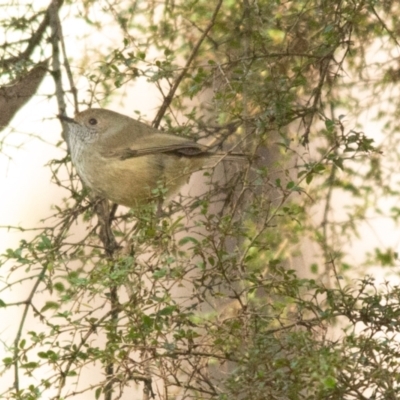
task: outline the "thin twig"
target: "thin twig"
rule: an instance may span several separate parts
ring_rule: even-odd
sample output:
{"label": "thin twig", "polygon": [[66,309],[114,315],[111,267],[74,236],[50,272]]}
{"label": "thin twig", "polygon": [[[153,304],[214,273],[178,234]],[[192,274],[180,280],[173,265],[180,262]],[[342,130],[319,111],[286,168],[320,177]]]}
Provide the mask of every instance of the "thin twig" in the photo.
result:
{"label": "thin twig", "polygon": [[61,45],[62,52],[64,61],[64,65],[68,79],[70,87],[70,90],[73,96],[75,112],[78,112],[78,102],[77,91],[73,78],[72,73],[68,59],[66,49],[64,38],[64,36],[62,32],[62,26],[58,17],[59,38]]}
{"label": "thin twig", "polygon": [[111,315],[116,311],[112,309],[103,316],[103,317],[96,321],[96,323],[91,325],[90,329],[86,333],[82,338],[80,343],[77,346],[74,353],[77,356],[72,356],[70,357],[66,366],[64,370],[60,373],[61,381],[58,390],[58,395],[54,398],[58,399],[61,398],[61,389],[65,386],[66,378],[81,349],[87,342],[91,335],[96,332],[97,328]]}
{"label": "thin twig", "polygon": [[395,34],[394,34],[392,30],[390,30],[388,26],[386,24],[381,18],[373,6],[371,6],[371,9],[373,13],[377,18],[384,28],[388,33],[397,46],[400,46],[400,44],[397,39]]}
{"label": "thin twig", "polygon": [[190,66],[197,54],[200,47],[210,31],[214,25],[219,11],[222,4],[223,0],[219,0],[217,5],[212,16],[211,20],[193,49],[182,71],[175,81],[166,97],[157,114],[153,122],[153,126],[157,128],[159,125],[167,109],[170,105],[179,86],[181,82],[185,76]]}
{"label": "thin twig", "polygon": [[28,42],[26,49],[17,56],[15,56],[1,60],[0,61],[0,68],[6,68],[10,65],[14,64],[22,60],[28,60],[31,55],[36,47],[41,41],[46,30],[49,25],[50,21],[50,11],[52,7],[56,7],[58,11],[61,7],[63,3],[63,0],[53,0],[48,7],[43,20],[39,26],[34,32]]}
{"label": "thin twig", "polygon": [[[64,98],[64,91],[62,85],[61,65],[60,60],[60,56],[59,43],[61,35],[60,27],[60,23],[58,13],[59,10],[58,3],[59,0],[54,0],[51,4],[48,11],[49,18],[51,30],[51,40],[53,56],[52,59],[52,66],[53,70],[52,73],[56,88],[56,96],[60,115],[66,115],[66,104]],[[61,120],[61,122],[63,129],[63,138],[67,141],[66,133],[68,130],[67,123]]]}
{"label": "thin twig", "polygon": [[19,361],[18,359],[20,347],[19,348],[19,343],[22,333],[23,328],[25,324],[26,318],[34,296],[39,285],[43,280],[45,273],[47,270],[47,265],[43,266],[31,291],[26,301],[25,302],[25,306],[17,334],[15,338],[14,345],[14,387],[17,393],[19,390],[19,373],[18,375],[19,367]]}

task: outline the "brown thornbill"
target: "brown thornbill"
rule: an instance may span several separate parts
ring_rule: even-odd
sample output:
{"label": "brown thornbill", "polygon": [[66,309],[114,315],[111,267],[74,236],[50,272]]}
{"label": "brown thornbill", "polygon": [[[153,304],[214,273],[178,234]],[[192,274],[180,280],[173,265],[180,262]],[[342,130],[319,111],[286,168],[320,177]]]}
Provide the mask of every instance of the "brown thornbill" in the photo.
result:
{"label": "brown thornbill", "polygon": [[153,191],[159,187],[165,187],[168,198],[177,193],[179,189],[188,179],[192,173],[209,164],[209,160],[223,159],[228,160],[243,158],[243,155],[225,155],[213,153],[208,146],[203,145],[186,138],[160,131],[130,117],[105,109],[89,109],[77,114],[74,119],[63,116],[59,117],[68,124],[68,140],[72,160],[82,181],[96,194],[106,198],[118,204],[133,207],[146,203],[155,197]]}

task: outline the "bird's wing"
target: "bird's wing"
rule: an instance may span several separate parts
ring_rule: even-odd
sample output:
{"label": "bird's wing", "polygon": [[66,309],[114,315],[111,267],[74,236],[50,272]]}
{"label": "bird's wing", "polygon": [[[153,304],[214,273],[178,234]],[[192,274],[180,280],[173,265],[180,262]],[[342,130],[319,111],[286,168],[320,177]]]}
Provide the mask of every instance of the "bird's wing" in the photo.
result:
{"label": "bird's wing", "polygon": [[152,133],[146,137],[138,138],[128,147],[124,147],[112,151],[105,149],[101,152],[104,157],[109,158],[117,158],[123,160],[130,158],[163,153],[171,153],[177,155],[190,157],[190,156],[194,157],[205,153],[209,151],[209,147],[196,143],[185,138],[173,135],[161,133]]}

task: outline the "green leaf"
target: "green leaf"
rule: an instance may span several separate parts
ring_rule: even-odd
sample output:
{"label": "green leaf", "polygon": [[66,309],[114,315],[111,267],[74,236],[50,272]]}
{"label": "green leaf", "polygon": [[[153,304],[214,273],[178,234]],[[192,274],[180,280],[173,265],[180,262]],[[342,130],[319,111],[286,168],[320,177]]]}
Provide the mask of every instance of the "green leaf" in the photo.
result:
{"label": "green leaf", "polygon": [[50,239],[45,235],[44,234],[40,236],[40,240],[41,239],[37,246],[37,249],[41,251],[46,250],[52,249],[52,243]]}
{"label": "green leaf", "polygon": [[9,366],[13,365],[13,358],[11,357],[5,357],[7,358],[3,358],[2,361],[5,367],[9,367]]}
{"label": "green leaf", "polygon": [[154,324],[154,320],[149,316],[147,315],[143,315],[142,318],[142,325],[147,328],[152,328]]}
{"label": "green leaf", "polygon": [[335,158],[337,159],[333,159],[333,163],[339,168],[340,168],[342,171],[344,167],[343,166],[343,159],[341,158]]}
{"label": "green leaf", "polygon": [[329,376],[324,379],[323,378],[323,383],[326,388],[330,389],[334,389],[336,386],[336,379],[334,377],[330,376]]}
{"label": "green leaf", "polygon": [[60,307],[59,303],[52,301],[47,301],[43,307],[42,306],[41,312],[44,312],[50,309],[56,310],[57,309]]}
{"label": "green leaf", "polygon": [[325,122],[325,126],[328,132],[331,133],[334,131],[335,126],[335,122],[329,119],[326,119]]}
{"label": "green leaf", "polygon": [[40,364],[36,362],[27,362],[29,363],[21,364],[21,368],[28,369],[33,369],[37,368]]}
{"label": "green leaf", "polygon": [[168,306],[158,311],[157,314],[160,315],[165,316],[173,314],[177,309],[177,307],[175,306]]}
{"label": "green leaf", "polygon": [[317,263],[313,263],[312,265],[311,263],[310,269],[313,274],[317,274],[318,272],[318,265]]}
{"label": "green leaf", "polygon": [[199,244],[199,241],[193,237],[189,236],[186,236],[179,241],[179,245],[182,246],[190,242],[197,245]]}
{"label": "green leaf", "polygon": [[54,287],[55,290],[59,292],[63,292],[65,291],[65,287],[63,283],[59,282],[56,282],[53,287]]}
{"label": "green leaf", "polygon": [[165,277],[167,275],[168,271],[166,268],[162,268],[158,270],[153,273],[153,278],[155,279],[159,279]]}

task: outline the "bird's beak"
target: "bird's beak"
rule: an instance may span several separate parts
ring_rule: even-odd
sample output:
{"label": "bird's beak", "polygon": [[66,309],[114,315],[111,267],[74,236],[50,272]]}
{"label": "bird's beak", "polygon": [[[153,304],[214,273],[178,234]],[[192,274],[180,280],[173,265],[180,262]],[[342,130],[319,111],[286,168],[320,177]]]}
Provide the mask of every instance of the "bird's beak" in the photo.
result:
{"label": "bird's beak", "polygon": [[74,120],[74,119],[64,115],[57,115],[57,117],[62,121],[66,121],[64,122],[78,124],[78,122]]}

